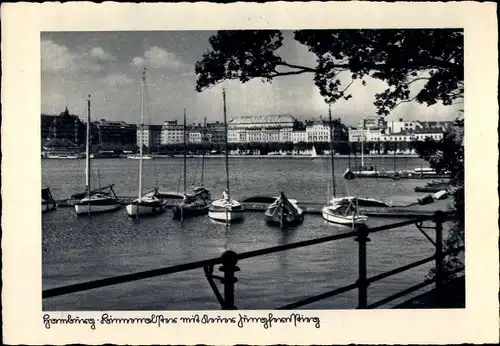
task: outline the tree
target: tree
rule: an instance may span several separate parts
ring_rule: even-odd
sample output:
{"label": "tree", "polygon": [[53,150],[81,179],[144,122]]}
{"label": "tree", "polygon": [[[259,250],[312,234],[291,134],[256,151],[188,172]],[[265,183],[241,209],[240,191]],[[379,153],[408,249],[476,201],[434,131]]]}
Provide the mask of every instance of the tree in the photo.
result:
{"label": "tree", "polygon": [[[462,101],[464,89],[463,50],[464,43],[463,30],[449,29],[398,29],[344,30],[298,30],[294,32],[295,40],[307,46],[317,57],[317,66],[306,66],[289,63],[277,54],[283,43],[283,34],[277,30],[239,30],[219,31],[209,39],[211,48],[194,67],[197,77],[196,89],[199,91],[226,80],[236,79],[244,83],[256,77],[268,82],[278,77],[310,73],[314,74],[314,82],[327,103],[334,102],[342,98],[348,100],[353,96],[347,92],[352,84],[358,80],[364,86],[368,77],[384,81],[388,87],[385,91],[375,95],[374,103],[380,115],[386,115],[401,103],[415,101],[422,104],[431,105],[441,102],[446,105]],[[410,85],[424,83],[415,94],[411,94]]]}

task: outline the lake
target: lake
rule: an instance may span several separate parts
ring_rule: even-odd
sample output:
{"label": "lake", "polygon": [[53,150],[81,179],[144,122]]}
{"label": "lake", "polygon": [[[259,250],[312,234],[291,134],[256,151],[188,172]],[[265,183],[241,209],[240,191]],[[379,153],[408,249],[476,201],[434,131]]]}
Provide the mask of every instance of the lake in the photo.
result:
{"label": "lake", "polygon": [[[44,289],[217,257],[227,249],[242,252],[345,232],[350,229],[328,224],[318,215],[306,215],[303,224],[285,231],[265,225],[263,213],[246,212],[242,223],[230,225],[227,231],[224,225],[212,223],[206,215],[179,222],[173,219],[171,210],[154,218],[130,219],[124,208],[114,212],[89,217],[77,217],[73,208],[59,208],[42,216],[42,269]],[[240,261],[238,266],[235,303],[238,309],[271,309],[354,282],[357,278],[357,242],[351,238]],[[43,310],[188,310],[221,309],[201,269],[172,275],[159,277],[56,297],[43,300]],[[258,195],[278,195],[281,191],[300,202],[326,202],[333,194],[329,159],[283,158],[230,158],[231,194],[235,199]],[[368,245],[368,277],[431,255],[435,249],[413,225],[404,228],[373,234]],[[423,194],[414,193],[414,187],[426,183],[422,180],[362,179],[347,181],[341,177],[348,164],[346,158],[337,158],[335,162],[337,196],[345,194],[378,198],[401,205],[413,202]],[[42,185],[49,186],[55,199],[67,199],[72,193],[85,191],[85,160],[42,160]],[[126,159],[97,159],[92,161],[93,173],[93,186],[114,184],[118,196],[137,196],[138,161]],[[144,160],[144,192],[158,186],[163,190],[178,191],[182,189],[182,158]],[[373,284],[369,286],[369,304],[422,281],[430,268],[430,263]],[[223,157],[209,157],[205,160],[204,181],[216,199],[226,185]],[[351,309],[357,306],[357,290],[305,306],[309,309]],[[188,187],[200,181],[201,158],[189,158],[187,179]],[[418,158],[401,158],[396,161],[398,170],[416,168],[427,164]],[[365,164],[393,170],[393,158],[365,158]],[[371,217],[368,222],[369,227],[398,221]]]}

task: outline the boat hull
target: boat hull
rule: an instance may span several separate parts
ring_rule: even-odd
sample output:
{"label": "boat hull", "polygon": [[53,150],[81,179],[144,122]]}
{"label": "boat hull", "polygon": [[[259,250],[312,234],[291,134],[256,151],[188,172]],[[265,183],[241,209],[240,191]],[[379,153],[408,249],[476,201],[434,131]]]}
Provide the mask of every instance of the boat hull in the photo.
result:
{"label": "boat hull", "polygon": [[[289,226],[296,225],[302,223],[304,219],[304,215],[303,214],[299,214],[293,217],[289,216],[288,216],[283,219],[283,226]],[[282,225],[282,221],[280,217],[271,215],[265,214],[265,220],[267,224],[274,226],[280,226]]]}
{"label": "boat hull", "polygon": [[56,203],[54,202],[45,202],[47,203],[42,203],[41,207],[42,209],[42,213],[48,212],[54,210],[56,207]]}
{"label": "boat hull", "polygon": [[75,205],[75,210],[78,216],[79,215],[85,215],[91,213],[89,214],[108,212],[113,211],[118,209],[121,207],[121,203],[118,201],[113,201],[115,202],[111,202],[108,204],[97,204],[80,202]]}
{"label": "boat hull", "polygon": [[146,202],[140,202],[134,201],[134,202],[126,206],[127,213],[130,217],[147,216],[151,216],[160,214],[164,212],[165,208],[165,204],[161,202],[152,202],[154,203]]}
{"label": "boat hull", "polygon": [[349,215],[345,216],[332,211],[327,207],[322,208],[322,215],[323,219],[330,223],[345,225],[361,225],[365,224],[369,217],[362,215]]}
{"label": "boat hull", "polygon": [[223,210],[209,210],[208,212],[208,216],[212,219],[216,221],[224,222],[228,222],[235,221],[243,219],[243,211],[242,209],[240,210],[228,210],[227,212]]}
{"label": "boat hull", "polygon": [[173,213],[173,217],[174,219],[178,219],[207,214],[209,211],[209,206],[207,205],[206,207],[200,208],[194,208],[194,207],[175,205],[172,209]]}

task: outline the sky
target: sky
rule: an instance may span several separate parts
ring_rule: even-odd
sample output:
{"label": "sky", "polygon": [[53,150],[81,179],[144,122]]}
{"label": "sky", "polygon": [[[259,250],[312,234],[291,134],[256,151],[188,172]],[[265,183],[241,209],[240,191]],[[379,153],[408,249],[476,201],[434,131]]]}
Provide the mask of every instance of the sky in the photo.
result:
{"label": "sky", "polygon": [[[122,120],[131,123],[139,123],[141,103],[141,73],[145,63],[147,67],[145,108],[145,123],[160,124],[167,120],[177,120],[182,122],[183,109],[186,108],[188,123],[202,123],[205,116],[208,122],[222,120],[222,87],[226,88],[228,119],[251,115],[288,114],[300,119],[315,118],[328,115],[328,108],[313,81],[313,74],[280,77],[267,84],[257,79],[246,83],[235,81],[226,81],[200,93],[195,91],[196,76],[194,72],[194,64],[210,49],[208,39],[215,31],[176,31],[134,32],[117,31],[113,32],[45,32],[41,34],[41,112],[45,114],[60,114],[67,106],[70,112],[83,118],[86,113],[86,99],[91,95],[93,120],[104,119],[112,121]],[[368,80],[367,85],[353,84],[349,90],[353,97],[347,101],[342,100],[332,105],[332,115],[348,125],[354,125],[363,117],[375,115],[374,94],[387,88],[384,83],[376,80]],[[457,117],[458,107],[437,105],[429,107],[413,103],[399,105],[386,120],[402,118],[406,120],[451,120]],[[316,67],[316,58],[307,48],[294,40],[292,31],[284,31],[284,42],[278,53],[286,62]]]}

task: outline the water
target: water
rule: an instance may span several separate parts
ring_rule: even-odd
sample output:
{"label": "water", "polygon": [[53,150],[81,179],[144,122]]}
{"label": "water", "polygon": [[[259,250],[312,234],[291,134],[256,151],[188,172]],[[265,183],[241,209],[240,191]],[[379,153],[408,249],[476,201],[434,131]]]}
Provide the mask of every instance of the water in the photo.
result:
{"label": "water", "polygon": [[[327,225],[319,215],[306,215],[303,224],[285,232],[266,225],[262,213],[246,213],[243,223],[231,225],[227,232],[225,226],[211,222],[206,215],[181,222],[172,220],[171,210],[155,218],[130,219],[123,208],[115,212],[88,217],[77,217],[72,208],[60,208],[42,216],[43,248],[43,289],[217,257],[226,249],[242,252],[349,231],[341,226]],[[271,309],[351,283],[357,278],[357,243],[351,238],[240,261],[235,302],[239,309]],[[51,298],[43,300],[43,310],[175,310],[220,309],[219,305],[201,269]],[[283,190],[288,197],[304,201],[325,202],[331,195],[330,161],[323,159],[316,160],[287,158],[230,158],[231,194],[236,198],[258,195],[276,195]],[[371,235],[368,245],[368,275],[371,276],[431,255],[434,248],[413,225],[406,228]],[[341,176],[347,165],[347,159],[336,159],[337,196],[345,194],[374,197],[400,204],[415,202],[418,195],[412,190],[424,182],[416,180],[400,181],[372,179],[345,181]],[[57,199],[67,198],[70,194],[85,190],[84,160],[42,160],[42,181]],[[92,160],[95,186],[114,183],[118,196],[136,196],[138,161],[123,159]],[[145,191],[157,185],[166,190],[182,190],[182,159],[144,160],[144,183]],[[369,289],[369,301],[373,302],[422,281],[430,267],[430,263],[372,285]],[[225,185],[224,159],[212,157],[205,160],[205,184],[217,198]],[[306,306],[306,308],[336,309],[356,307],[357,292],[353,291]],[[188,186],[198,181],[201,173],[201,159],[191,157],[188,161]],[[393,158],[368,158],[366,164],[393,169]],[[425,163],[417,158],[397,160],[398,169],[415,168]],[[369,226],[385,224],[395,220],[370,218]]]}

